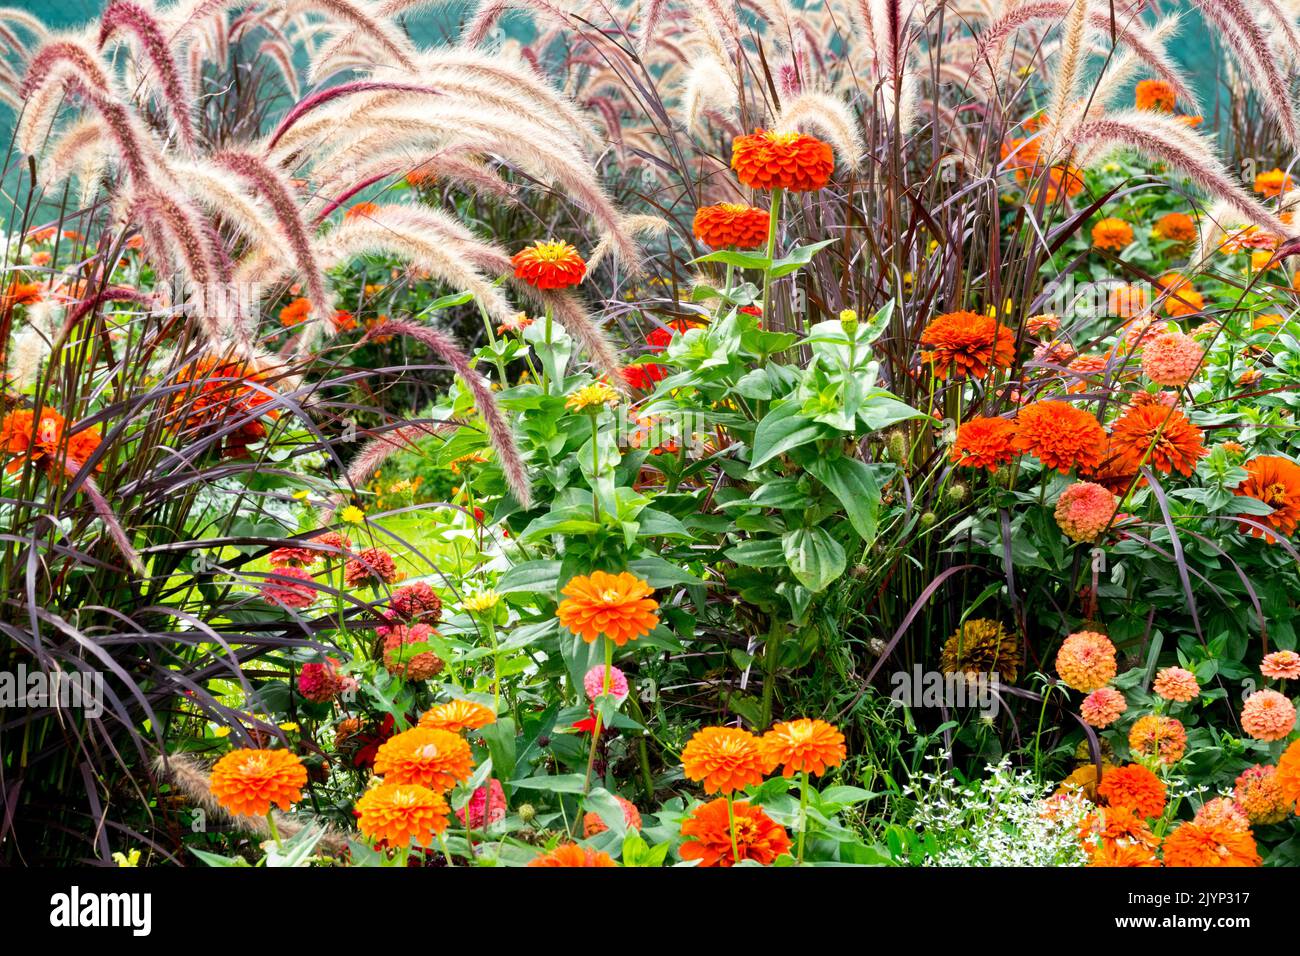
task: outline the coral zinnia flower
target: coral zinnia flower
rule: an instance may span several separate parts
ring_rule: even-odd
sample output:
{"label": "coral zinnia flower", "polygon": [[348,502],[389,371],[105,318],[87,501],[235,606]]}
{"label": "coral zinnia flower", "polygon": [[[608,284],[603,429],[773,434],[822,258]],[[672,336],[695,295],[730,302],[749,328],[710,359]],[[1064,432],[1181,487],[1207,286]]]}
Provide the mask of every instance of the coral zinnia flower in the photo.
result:
{"label": "coral zinnia flower", "polygon": [[586,264],[575,247],[562,239],[547,242],[539,241],[527,247],[512,257],[516,277],[539,289],[546,290],[559,289],[579,285],[585,276]]}
{"label": "coral zinnia flower", "polygon": [[1294,185],[1290,175],[1275,167],[1272,171],[1258,173],[1254,181],[1254,190],[1267,198],[1274,198],[1291,189]]}
{"label": "coral zinnia flower", "polygon": [[292,301],[281,309],[279,313],[279,319],[282,326],[290,328],[300,324],[306,320],[312,309],[311,301],[303,296]]}
{"label": "coral zinnia flower", "polygon": [[1276,679],[1293,679],[1300,678],[1300,654],[1290,650],[1283,650],[1270,653],[1263,658],[1260,668],[1261,672],[1264,676]]}
{"label": "coral zinnia flower", "polygon": [[693,235],[705,245],[713,249],[732,248],[745,250],[762,247],[766,242],[771,218],[767,211],[743,204],[723,203],[698,208],[693,223]]}
{"label": "coral zinnia flower", "polygon": [[1197,698],[1200,692],[1199,683],[1193,673],[1181,667],[1167,667],[1158,671],[1154,680],[1153,689],[1158,696],[1174,702],[1189,702]]}
{"label": "coral zinnia flower", "polygon": [[1294,804],[1300,816],[1300,741],[1295,741],[1290,744],[1277,763],[1275,778],[1280,789],[1282,797],[1288,805]]}
{"label": "coral zinnia flower", "polygon": [[[102,443],[98,428],[84,428],[70,434],[64,416],[50,408],[44,408],[38,421],[32,409],[16,409],[6,415],[0,425],[0,454],[14,457],[5,468],[10,473],[20,470],[24,460],[29,459],[35,463],[43,461],[50,466],[57,460],[64,468],[84,465]],[[94,470],[103,471],[103,465],[101,461]]]}
{"label": "coral zinnia flower", "polygon": [[435,834],[440,834],[448,828],[450,808],[442,794],[421,785],[411,784],[384,783],[369,790],[355,803],[359,831],[373,840],[381,840],[389,846],[404,847],[414,841],[415,846],[429,846]]}
{"label": "coral zinnia flower", "polygon": [[1009,368],[1015,359],[1015,332],[991,317],[967,311],[958,311],[937,316],[923,330],[920,341],[924,347],[921,353],[922,362],[933,364],[935,377],[945,379],[950,376],[984,378],[992,368]]}
{"label": "coral zinnia flower", "polygon": [[769,767],[782,770],[782,776],[789,778],[799,771],[821,775],[826,769],[838,766],[846,756],[845,737],[832,725],[819,719],[802,718],[793,721],[778,723],[759,739],[759,747]]}
{"label": "coral zinnia flower", "polygon": [[228,753],[213,766],[210,779],[210,789],[213,796],[224,809],[237,816],[265,816],[274,804],[286,812],[300,799],[302,788],[307,784],[307,771],[298,756],[285,750],[240,749]]}
{"label": "coral zinnia flower", "polygon": [[1087,866],[1101,868],[1132,867],[1158,867],[1162,864],[1150,848],[1138,843],[1121,843],[1114,841],[1106,841],[1099,845],[1091,857]]}
{"label": "coral zinnia flower", "polygon": [[1194,241],[1197,237],[1197,231],[1195,223],[1189,215],[1177,212],[1172,212],[1163,216],[1156,222],[1154,230],[1160,238],[1181,243],[1188,243]]}
{"label": "coral zinnia flower", "polygon": [[753,134],[737,137],[733,142],[731,166],[743,184],[759,190],[781,189],[794,192],[818,191],[826,185],[834,169],[834,158],[830,145],[812,136],[798,132],[780,133],[760,129]]}
{"label": "coral zinnia flower", "polygon": [[1158,757],[1161,762],[1170,765],[1178,762],[1186,752],[1187,738],[1185,729],[1181,722],[1174,718],[1156,714],[1147,714],[1138,719],[1129,731],[1129,745],[1134,754],[1150,758]]}
{"label": "coral zinnia flower", "polygon": [[[231,420],[244,419],[275,401],[271,374],[258,369],[247,363],[204,356],[182,367],[168,384],[187,386],[174,392],[169,413],[173,428],[186,431],[221,428]],[[257,418],[247,421],[225,439],[225,456],[240,457],[246,454],[248,445],[265,437],[266,431],[261,419],[278,420],[280,409],[268,408]]]}
{"label": "coral zinnia flower", "polygon": [[469,729],[478,729],[496,722],[496,715],[491,708],[477,702],[461,699],[455,699],[435,706],[420,716],[418,726],[457,733]]}
{"label": "coral zinnia flower", "polygon": [[1115,722],[1127,709],[1127,701],[1123,694],[1114,688],[1102,687],[1090,693],[1080,704],[1080,715],[1088,725],[1098,728],[1104,728]]}
{"label": "coral zinnia flower", "polygon": [[1253,835],[1220,825],[1208,826],[1191,822],[1181,824],[1166,837],[1162,848],[1165,867],[1254,867],[1262,864]]}
{"label": "coral zinnia flower", "polygon": [[1073,689],[1088,693],[1098,689],[1109,683],[1117,674],[1116,650],[1109,638],[1102,634],[1090,631],[1082,631],[1068,635],[1056,655],[1056,668],[1061,680]]}
{"label": "coral zinnia flower", "polygon": [[1237,778],[1234,785],[1234,798],[1252,824],[1268,824],[1280,822],[1289,815],[1294,799],[1289,800],[1284,793],[1275,768],[1271,766],[1255,765],[1242,772]]}
{"label": "coral zinnia flower", "polygon": [[613,867],[618,866],[607,853],[584,848],[575,844],[561,844],[549,853],[538,856],[528,863],[528,867],[550,868],[559,867]]}
{"label": "coral zinnia flower", "polygon": [[1108,314],[1123,318],[1131,318],[1140,314],[1147,308],[1148,302],[1147,292],[1144,287],[1128,284],[1111,287],[1108,293]]}
{"label": "coral zinnia flower", "polygon": [[1135,89],[1135,104],[1138,109],[1169,113],[1174,112],[1176,101],[1176,94],[1172,86],[1167,81],[1156,79],[1148,79],[1139,82]]}
{"label": "coral zinnia flower", "polygon": [[945,674],[963,673],[971,676],[997,674],[1004,683],[1015,683],[1021,661],[1020,645],[1015,635],[1007,631],[999,621],[988,619],[968,619],[946,641],[940,655],[940,669]]}
{"label": "coral zinnia flower", "polygon": [[1120,252],[1133,242],[1134,236],[1132,226],[1124,220],[1116,218],[1106,218],[1097,222],[1091,230],[1093,248]]}
{"label": "coral zinnia flower", "polygon": [[472,771],[472,757],[469,745],[462,737],[449,731],[424,727],[415,727],[392,737],[379,748],[374,765],[375,773],[385,777],[385,782],[418,784],[440,792],[452,789],[458,781],[468,780]]}
{"label": "coral zinnia flower", "polygon": [[286,608],[298,609],[306,607],[313,603],[318,595],[315,579],[311,573],[304,568],[292,567],[275,568],[266,579],[259,591],[261,598],[269,603]]}
{"label": "coral zinnia flower", "polygon": [[982,468],[992,471],[1009,462],[1016,456],[1011,442],[1016,430],[1014,422],[1000,417],[977,417],[961,424],[950,452],[950,460],[955,464],[967,467]]}
{"label": "coral zinnia flower", "polygon": [[[1252,459],[1243,466],[1249,476],[1235,490],[1236,494],[1252,497],[1274,508],[1270,514],[1256,517],[1257,521],[1288,537],[1295,531],[1300,519],[1300,466],[1284,457],[1263,455]],[[1276,538],[1255,528],[1248,528],[1252,536],[1263,536],[1271,544]]]}
{"label": "coral zinnia flower", "polygon": [[1142,818],[1158,817],[1163,813],[1166,803],[1166,786],[1151,770],[1139,764],[1129,764],[1122,767],[1106,769],[1097,790],[1098,796],[1106,801],[1108,806],[1129,808]]}
{"label": "coral zinnia flower", "polygon": [[1180,387],[1186,384],[1197,371],[1204,356],[1204,350],[1192,337],[1179,332],[1166,332],[1143,344],[1142,369],[1149,379],[1159,385],[1171,387]]}
{"label": "coral zinnia flower", "polygon": [[[730,867],[738,862],[732,850],[732,831],[726,798],[719,798],[698,806],[682,824],[681,833],[686,839],[679,850],[683,860],[698,860],[703,867]],[[732,809],[734,815],[736,852],[741,860],[752,860],[767,866],[790,849],[791,842],[785,830],[768,816],[761,808],[744,801],[736,801]]]}
{"label": "coral zinnia flower", "polygon": [[344,688],[344,680],[337,670],[338,662],[332,658],[327,658],[321,662],[307,662],[302,665],[297,678],[297,688],[300,695],[305,699],[314,703],[327,703],[340,694]]}
{"label": "coral zinnia flower", "polygon": [[345,583],[350,587],[357,587],[368,584],[377,585],[394,583],[399,577],[395,562],[391,554],[378,548],[370,548],[361,551],[345,566],[344,577]]}
{"label": "coral zinnia flower", "polygon": [[[427,582],[419,581],[401,586],[392,592],[389,602],[390,611],[397,617],[408,622],[421,622],[433,625],[438,623],[441,618],[442,608],[441,599]],[[339,549],[346,550],[346,546]]]}
{"label": "coral zinnia flower", "polygon": [[462,824],[466,824],[472,829],[481,829],[499,822],[505,818],[508,808],[503,788],[499,780],[494,778],[484,785],[477,788],[461,810],[457,811],[457,816]]}
{"label": "coral zinnia flower", "polygon": [[557,608],[557,616],[564,627],[590,644],[602,635],[619,646],[650,633],[658,625],[657,602],[650,597],[654,592],[645,581],[628,572],[613,575],[602,571],[595,571],[589,576],[578,575],[571,579],[561,591],[565,598]]}
{"label": "coral zinnia flower", "polygon": [[1017,417],[1013,447],[1016,451],[1032,454],[1047,468],[1066,473],[1073,467],[1084,469],[1094,468],[1102,462],[1107,446],[1106,432],[1091,414],[1068,403],[1053,401],[1031,403],[1020,410]]}
{"label": "coral zinnia flower", "polygon": [[1187,278],[1178,273],[1168,273],[1157,279],[1157,284],[1166,294],[1163,304],[1166,314],[1175,318],[1196,314],[1204,310],[1204,299],[1201,293],[1194,289]]}
{"label": "coral zinnia flower", "polygon": [[[615,800],[619,804],[626,827],[630,830],[640,830],[642,826],[642,818],[635,805],[623,797],[615,795]],[[606,831],[608,827],[598,813],[593,811],[585,814],[583,820],[584,838],[589,838]]]}
{"label": "coral zinnia flower", "polygon": [[1203,443],[1203,433],[1181,411],[1168,409],[1161,405],[1149,405],[1142,407],[1131,407],[1112,427],[1110,439],[1115,458],[1115,466],[1118,471],[1133,474],[1145,463],[1166,474],[1176,471],[1185,476],[1191,476],[1199,459],[1210,453]]}
{"label": "coral zinnia flower", "polygon": [[1272,742],[1285,739],[1295,727],[1297,716],[1296,706],[1286,696],[1274,690],[1266,689],[1254,692],[1244,702],[1241,715],[1242,728],[1255,739]]}
{"label": "coral zinnia flower", "polygon": [[411,646],[427,644],[430,637],[438,633],[429,625],[421,623],[410,625],[395,625],[384,629],[383,642],[383,658],[385,667],[390,673],[414,681],[428,680],[441,672],[445,662],[430,650],[411,650]]}
{"label": "coral zinnia flower", "polygon": [[706,793],[728,793],[761,783],[769,768],[768,764],[759,746],[759,739],[744,729],[729,727],[707,727],[695,732],[681,753],[684,773],[688,780],[702,781]]}
{"label": "coral zinnia flower", "polygon": [[1080,481],[1072,484],[1061,493],[1055,507],[1055,518],[1062,531],[1073,540],[1081,542],[1093,542],[1111,522],[1119,503],[1117,497],[1106,488],[1093,482]]}

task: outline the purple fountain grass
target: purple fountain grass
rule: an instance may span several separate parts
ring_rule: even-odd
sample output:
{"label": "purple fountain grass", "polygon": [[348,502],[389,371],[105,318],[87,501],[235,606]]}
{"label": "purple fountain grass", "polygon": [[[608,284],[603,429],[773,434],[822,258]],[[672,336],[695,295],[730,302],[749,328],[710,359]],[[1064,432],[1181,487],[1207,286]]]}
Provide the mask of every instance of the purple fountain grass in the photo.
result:
{"label": "purple fountain grass", "polygon": [[424,437],[441,436],[452,433],[463,426],[465,422],[421,423],[403,425],[386,432],[373,435],[356,454],[348,466],[345,479],[349,486],[356,488],[364,487],[375,473],[390,456],[400,451],[416,449],[416,440]]}
{"label": "purple fountain grass", "polygon": [[531,483],[511,430],[502,413],[486,380],[474,370],[469,359],[453,340],[443,332],[411,321],[389,320],[377,324],[369,329],[363,341],[386,335],[401,335],[416,339],[436,353],[441,359],[449,364],[470,390],[476,406],[485,423],[490,443],[496,452],[508,484],[522,506],[526,508],[531,507]]}
{"label": "purple fountain grass", "polygon": [[164,98],[183,144],[192,153],[196,147],[190,98],[160,24],[149,11],[130,0],[112,0],[102,14],[98,45],[102,49],[118,30],[129,32],[136,37],[150,66],[157,72]]}
{"label": "purple fountain grass", "polygon": [[386,90],[439,95],[439,90],[430,87],[412,83],[391,82],[372,80],[358,80],[316,92],[298,102],[287,112],[266,142],[266,152],[272,150],[286,132],[304,115],[312,110],[341,97],[367,92]]}
{"label": "purple fountain grass", "polygon": [[1251,11],[1239,0],[1198,0],[1197,8],[1209,22],[1217,26],[1228,41],[1228,45],[1258,85],[1262,103],[1276,118],[1290,145],[1300,145],[1300,123],[1297,119],[1289,84],[1268,37]]}

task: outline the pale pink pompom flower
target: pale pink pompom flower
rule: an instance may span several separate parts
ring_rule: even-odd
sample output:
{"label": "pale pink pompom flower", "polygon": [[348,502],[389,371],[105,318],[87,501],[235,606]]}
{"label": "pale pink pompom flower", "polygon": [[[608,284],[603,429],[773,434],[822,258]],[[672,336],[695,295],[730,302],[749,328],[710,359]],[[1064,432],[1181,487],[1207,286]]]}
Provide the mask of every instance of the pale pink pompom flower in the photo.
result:
{"label": "pale pink pompom flower", "polygon": [[1300,654],[1290,650],[1282,650],[1270,653],[1263,658],[1260,669],[1264,676],[1275,679],[1293,679],[1300,678]]}
{"label": "pale pink pompom flower", "polygon": [[[597,665],[588,672],[584,679],[584,689],[588,697],[594,699],[604,694],[605,678],[605,665]],[[620,702],[629,695],[629,685],[623,672],[617,668],[610,668],[610,686],[609,693]]]}

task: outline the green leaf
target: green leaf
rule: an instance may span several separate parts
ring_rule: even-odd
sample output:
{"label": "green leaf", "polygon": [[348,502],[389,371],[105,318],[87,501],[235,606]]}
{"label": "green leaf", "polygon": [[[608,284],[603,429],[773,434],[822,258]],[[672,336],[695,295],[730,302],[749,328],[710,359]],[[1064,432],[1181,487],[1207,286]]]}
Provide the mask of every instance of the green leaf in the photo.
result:
{"label": "green leaf", "polygon": [[190,848],[192,853],[209,866],[216,867],[249,867],[248,862],[241,857],[228,858],[217,854]]}
{"label": "green leaf", "polygon": [[843,549],[827,530],[821,527],[796,529],[785,534],[781,540],[786,560],[795,578],[814,594],[823,590],[844,572],[846,565],[846,556]]}
{"label": "green leaf", "polygon": [[841,456],[833,459],[817,458],[810,462],[809,469],[839,500],[843,506],[851,524],[867,545],[871,544],[876,537],[881,491],[870,466],[858,459]]}
{"label": "green leaf", "polygon": [[803,415],[796,403],[788,402],[773,410],[757,425],[753,445],[751,467],[756,468],[776,457],[804,444],[814,441],[827,433],[825,427]]}
{"label": "green leaf", "polygon": [[722,250],[707,254],[692,260],[690,264],[706,262],[717,262],[747,269],[764,269],[770,264],[770,260],[762,253]]}
{"label": "green leaf", "polygon": [[759,568],[779,567],[785,564],[786,559],[782,541],[775,538],[749,540],[726,550],[725,556],[737,564],[748,567]]}
{"label": "green leaf", "polygon": [[520,780],[513,781],[513,787],[564,793],[581,793],[586,783],[584,774],[569,774],[536,776]]}
{"label": "green leaf", "polygon": [[779,259],[772,263],[771,274],[772,279],[780,278],[795,272],[811,262],[812,258],[817,252],[838,241],[837,239],[830,239],[797,247],[786,256]]}
{"label": "green leaf", "polygon": [[701,579],[687,571],[657,556],[648,556],[628,562],[628,570],[645,580],[652,587],[657,589],[678,585],[698,585],[704,583]]}
{"label": "green leaf", "polygon": [[585,799],[583,805],[585,810],[592,811],[596,813],[608,828],[619,836],[623,836],[628,831],[622,808],[613,794],[602,788],[597,787],[592,789]]}
{"label": "green leaf", "polygon": [[500,594],[519,592],[541,592],[553,595],[558,590],[561,561],[538,560],[520,563],[507,570],[498,580],[495,589]]}

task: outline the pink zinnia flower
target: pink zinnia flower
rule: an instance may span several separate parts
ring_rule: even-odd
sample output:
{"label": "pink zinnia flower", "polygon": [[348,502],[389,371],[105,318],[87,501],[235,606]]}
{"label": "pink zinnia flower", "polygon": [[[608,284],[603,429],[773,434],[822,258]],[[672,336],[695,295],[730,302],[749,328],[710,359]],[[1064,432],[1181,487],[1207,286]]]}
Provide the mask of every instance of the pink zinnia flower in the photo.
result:
{"label": "pink zinnia flower", "polygon": [[1260,669],[1264,676],[1276,679],[1293,679],[1300,678],[1300,654],[1290,650],[1282,650],[1270,653],[1263,658]]}
{"label": "pink zinnia flower", "polygon": [[1181,332],[1167,332],[1157,336],[1143,346],[1142,369],[1149,379],[1162,386],[1180,387],[1186,384],[1196,372],[1204,355],[1203,349],[1195,340]]}
{"label": "pink zinnia flower", "polygon": [[1253,738],[1266,741],[1277,741],[1286,738],[1295,726],[1297,714],[1294,704],[1285,696],[1277,691],[1265,689],[1257,691],[1248,697],[1243,706],[1241,717],[1242,728]]}
{"label": "pink zinnia flower", "polygon": [[1156,694],[1167,700],[1175,702],[1186,702],[1196,699],[1200,692],[1199,684],[1192,672],[1180,667],[1169,667],[1160,670],[1156,676],[1153,687]]}
{"label": "pink zinnia flower", "polygon": [[[588,672],[584,679],[584,689],[588,697],[594,699],[604,694],[605,670],[604,665],[597,665]],[[629,685],[623,672],[617,668],[611,668],[610,675],[610,694],[620,702],[629,695]]]}
{"label": "pink zinnia flower", "polygon": [[324,662],[311,662],[303,664],[299,672],[297,683],[298,692],[305,699],[314,703],[327,703],[344,690],[344,680],[337,670],[337,661],[328,657]]}
{"label": "pink zinnia flower", "polygon": [[1127,701],[1123,694],[1114,688],[1104,687],[1090,693],[1080,704],[1080,714],[1086,723],[1097,728],[1105,728],[1119,718],[1127,709]]}
{"label": "pink zinnia flower", "polygon": [[1057,501],[1055,515],[1058,524],[1064,533],[1075,541],[1093,542],[1110,523],[1118,505],[1118,498],[1101,484],[1080,481],[1071,485],[1063,491]]}
{"label": "pink zinnia flower", "polygon": [[505,818],[507,811],[507,803],[501,783],[493,778],[490,782],[476,789],[467,802],[465,807],[457,811],[457,816],[462,824],[466,824],[466,813],[468,810],[468,826],[472,829],[481,829],[499,822]]}
{"label": "pink zinnia flower", "polygon": [[314,586],[315,580],[311,573],[302,568],[294,567],[277,568],[261,587],[260,592],[262,599],[272,604],[286,608],[304,608],[313,603],[317,595],[317,590]]}

